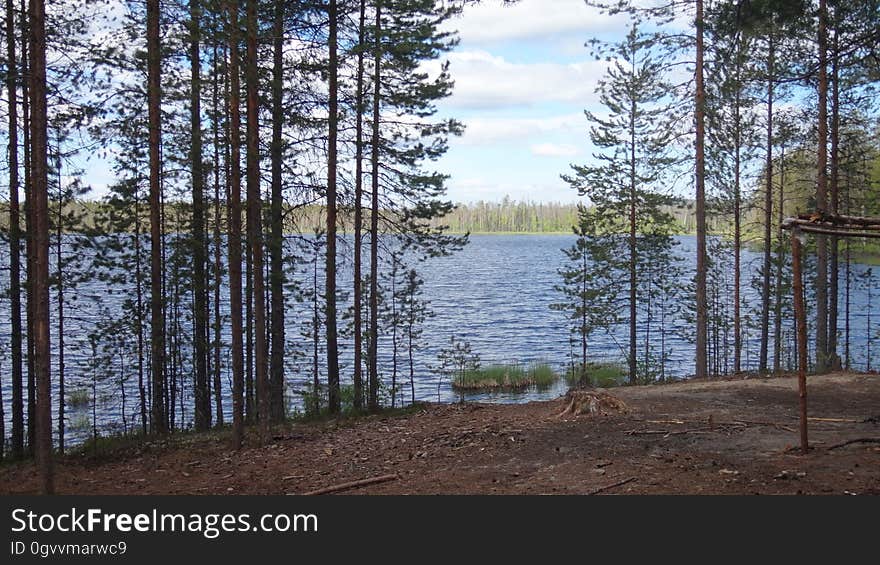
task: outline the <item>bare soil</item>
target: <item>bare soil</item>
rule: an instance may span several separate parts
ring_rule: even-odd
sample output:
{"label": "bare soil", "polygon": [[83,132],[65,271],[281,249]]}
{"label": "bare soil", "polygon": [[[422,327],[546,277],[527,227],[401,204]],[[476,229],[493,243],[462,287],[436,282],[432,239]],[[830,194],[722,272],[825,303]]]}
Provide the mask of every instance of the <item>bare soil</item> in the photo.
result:
{"label": "bare soil", "polygon": [[[292,424],[277,428],[270,444],[260,447],[254,441],[238,453],[229,449],[225,433],[183,436],[163,442],[153,442],[97,459],[70,455],[57,462],[57,490],[66,494],[300,494],[334,485],[385,476],[383,480],[338,491],[355,494],[880,494],[880,375],[840,373],[808,379],[810,452],[804,456],[799,449],[797,380],[792,376],[739,378],[611,389],[611,393],[627,405],[627,412],[607,415],[560,415],[566,407],[565,399],[519,405],[426,405],[408,414],[370,416],[358,419]],[[0,466],[0,494],[36,492],[36,471],[30,462]]]}

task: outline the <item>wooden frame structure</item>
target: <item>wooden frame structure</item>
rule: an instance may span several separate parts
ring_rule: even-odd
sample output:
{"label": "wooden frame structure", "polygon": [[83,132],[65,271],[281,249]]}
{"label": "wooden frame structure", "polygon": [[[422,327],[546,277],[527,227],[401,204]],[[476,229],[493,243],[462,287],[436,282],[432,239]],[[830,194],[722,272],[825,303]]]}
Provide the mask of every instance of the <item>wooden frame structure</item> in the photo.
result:
{"label": "wooden frame structure", "polygon": [[786,219],[781,228],[791,231],[793,288],[797,335],[799,404],[800,418],[800,433],[801,449],[804,454],[808,453],[807,416],[807,395],[806,382],[807,360],[807,327],[803,288],[803,276],[801,258],[803,240],[806,233],[839,237],[880,238],[880,218],[875,218],[814,213]]}

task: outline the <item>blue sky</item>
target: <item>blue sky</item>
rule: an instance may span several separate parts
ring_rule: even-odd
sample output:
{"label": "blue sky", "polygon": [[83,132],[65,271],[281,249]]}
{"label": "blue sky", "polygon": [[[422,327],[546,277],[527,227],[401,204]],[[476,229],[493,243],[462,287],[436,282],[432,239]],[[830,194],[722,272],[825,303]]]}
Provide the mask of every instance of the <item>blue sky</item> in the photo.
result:
{"label": "blue sky", "polygon": [[500,0],[490,0],[465,9],[462,15],[450,22],[450,26],[459,30],[461,43],[448,57],[456,86],[454,94],[440,104],[442,114],[465,122],[466,132],[462,137],[452,140],[450,150],[438,164],[439,169],[450,174],[449,197],[456,202],[497,201],[507,196],[515,200],[574,202],[578,200],[577,193],[559,178],[572,164],[588,161],[591,150],[584,109],[599,110],[594,88],[604,71],[604,63],[593,60],[584,44],[590,37],[615,38],[626,28],[626,19],[603,16],[580,0],[524,0],[512,6],[503,6]]}

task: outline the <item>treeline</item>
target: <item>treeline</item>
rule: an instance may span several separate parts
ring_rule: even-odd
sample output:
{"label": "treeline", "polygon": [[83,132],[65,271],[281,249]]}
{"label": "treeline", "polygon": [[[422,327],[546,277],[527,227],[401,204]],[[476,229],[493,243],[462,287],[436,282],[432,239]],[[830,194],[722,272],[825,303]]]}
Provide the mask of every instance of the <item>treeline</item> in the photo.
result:
{"label": "treeline", "polygon": [[[515,201],[506,198],[499,202],[458,203],[445,215],[431,220],[430,225],[456,234],[473,233],[543,233],[570,234],[577,224],[578,208],[577,204]],[[93,233],[102,229],[102,219],[113,213],[113,204],[108,201],[73,199],[61,202],[50,201],[54,210],[63,217],[76,218],[76,222],[66,222],[61,226],[65,233]],[[282,206],[283,228],[284,234],[310,234],[325,224],[325,206],[316,204],[292,205],[286,202]],[[191,203],[184,201],[165,201],[166,218],[164,226],[169,233],[188,231],[191,224]],[[665,209],[673,218],[681,233],[693,233],[695,228],[693,203],[682,202]],[[338,210],[337,229],[344,232],[353,232],[354,211],[347,208]],[[0,229],[9,230],[9,206],[1,206],[0,211]],[[709,220],[712,226],[720,226],[724,219],[723,214],[711,214]],[[140,222],[148,222],[149,209],[141,210]],[[219,221],[224,224],[228,217],[226,209],[220,209]],[[364,217],[369,220],[369,210],[364,210]],[[268,214],[268,207],[263,203],[264,212]]]}
{"label": "treeline", "polygon": [[[514,201],[506,197],[501,202],[480,201],[473,203],[457,204],[454,210],[436,223],[447,226],[453,233],[559,233],[571,234],[573,229],[578,225],[578,205],[570,203],[552,203],[525,201]],[[693,202],[678,201],[665,207],[664,211],[672,217],[680,233],[694,233],[696,225]],[[713,226],[723,220],[719,215],[712,215],[709,220]]]}

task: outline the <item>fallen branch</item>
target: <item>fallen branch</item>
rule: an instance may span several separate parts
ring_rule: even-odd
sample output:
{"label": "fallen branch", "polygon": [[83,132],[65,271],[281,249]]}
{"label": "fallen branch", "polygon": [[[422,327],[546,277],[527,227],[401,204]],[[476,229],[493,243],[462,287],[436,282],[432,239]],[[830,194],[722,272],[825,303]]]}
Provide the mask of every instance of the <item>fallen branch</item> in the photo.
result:
{"label": "fallen branch", "polygon": [[818,422],[839,423],[863,423],[865,420],[848,419],[842,418],[832,418],[812,417],[808,417],[808,421]]}
{"label": "fallen branch", "polygon": [[712,433],[716,431],[723,431],[722,429],[704,428],[698,429],[689,429],[673,431],[671,430],[632,430],[624,431],[625,435],[635,436],[648,435],[661,435],[665,437],[676,435],[693,434],[701,434]]}
{"label": "fallen branch", "polygon": [[603,492],[626,484],[635,480],[636,480],[636,477],[629,477],[629,478],[622,480],[612,484],[601,487],[587,493],[587,495],[595,495]]}
{"label": "fallen branch", "polygon": [[768,421],[756,421],[742,420],[739,420],[732,422],[735,425],[744,425],[747,427],[751,425],[760,426],[769,426],[784,431],[791,433],[795,433],[798,432],[794,429],[776,422]]}
{"label": "fallen branch", "polygon": [[376,484],[387,482],[400,478],[395,474],[391,474],[343,483],[303,493],[303,496],[310,496],[326,494],[354,489]]}
{"label": "fallen branch", "polygon": [[832,445],[827,448],[829,450],[835,449],[849,445],[859,443],[880,443],[880,438],[856,438]]}

